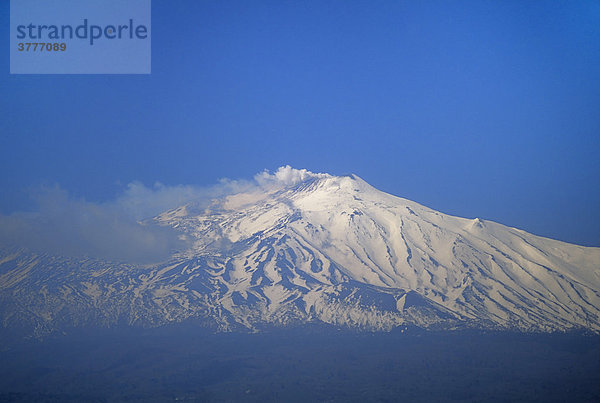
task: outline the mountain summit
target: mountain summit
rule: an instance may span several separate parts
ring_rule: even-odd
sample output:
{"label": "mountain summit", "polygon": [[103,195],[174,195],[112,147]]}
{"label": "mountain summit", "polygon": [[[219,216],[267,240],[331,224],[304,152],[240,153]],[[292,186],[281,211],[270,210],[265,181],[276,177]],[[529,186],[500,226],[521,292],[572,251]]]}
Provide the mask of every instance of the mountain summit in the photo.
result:
{"label": "mountain summit", "polygon": [[386,330],[406,326],[442,329],[469,327],[529,331],[600,330],[600,248],[584,247],[548,239],[486,220],[453,217],[377,190],[355,175],[335,176],[283,167],[276,172],[257,175],[258,187],[215,200],[208,207],[191,203],[163,213],[153,219],[153,223],[176,230],[190,247],[176,252],[168,263],[147,267],[111,264],[104,262],[43,256],[20,252],[3,256],[0,268],[0,313],[4,327],[28,325],[40,333],[66,326],[92,324],[108,326],[121,323],[151,326],[192,319],[220,330],[258,329],[271,325],[322,323],[372,330]]}

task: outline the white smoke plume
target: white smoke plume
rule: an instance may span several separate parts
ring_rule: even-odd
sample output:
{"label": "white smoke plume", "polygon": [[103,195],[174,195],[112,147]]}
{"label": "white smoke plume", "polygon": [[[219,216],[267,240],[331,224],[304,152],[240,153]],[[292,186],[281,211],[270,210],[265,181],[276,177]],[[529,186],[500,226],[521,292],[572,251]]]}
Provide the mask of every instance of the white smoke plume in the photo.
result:
{"label": "white smoke plume", "polygon": [[295,169],[288,165],[277,168],[279,169],[273,174],[270,173],[266,170],[259,174],[255,175],[255,179],[258,184],[262,186],[271,186],[275,185],[292,186],[312,178],[324,178],[332,176],[324,173],[314,173],[305,169]]}
{"label": "white smoke plume", "polygon": [[109,202],[97,203],[75,198],[59,186],[40,188],[31,195],[37,205],[36,212],[18,212],[8,215],[0,215],[0,247],[22,247],[38,252],[71,256],[87,256],[101,259],[125,261],[136,263],[149,263],[166,259],[176,250],[187,247],[175,231],[152,223],[149,219],[165,211],[190,203],[197,206],[209,205],[213,199],[242,192],[258,192],[278,186],[290,186],[314,177],[328,177],[329,175],[310,172],[305,169],[294,169],[289,166],[282,166],[272,174],[267,171],[255,175],[254,180],[235,180],[223,179],[216,185],[205,187],[186,185],[169,186],[157,183],[150,187],[136,181],[127,185],[123,192]]}

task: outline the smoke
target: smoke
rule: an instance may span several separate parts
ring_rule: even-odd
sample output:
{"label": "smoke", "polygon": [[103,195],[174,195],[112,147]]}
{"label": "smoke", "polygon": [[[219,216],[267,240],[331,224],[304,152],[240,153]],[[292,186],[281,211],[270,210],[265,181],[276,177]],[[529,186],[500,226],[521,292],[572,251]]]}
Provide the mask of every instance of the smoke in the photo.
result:
{"label": "smoke", "polygon": [[255,180],[259,186],[265,187],[278,186],[292,186],[312,178],[324,178],[329,177],[332,175],[321,173],[314,173],[304,169],[294,169],[288,165],[277,168],[279,169],[273,174],[271,174],[266,170],[259,174],[255,175]]}
{"label": "smoke", "polygon": [[175,230],[158,225],[148,220],[162,212],[190,203],[197,207],[208,206],[214,199],[242,192],[268,191],[274,187],[289,186],[314,177],[324,177],[330,175],[313,173],[304,169],[298,170],[285,165],[272,174],[266,171],[256,175],[252,181],[223,179],[215,186],[203,187],[187,185],[168,186],[158,183],[150,187],[138,182],[132,182],[113,200],[103,203],[96,203],[76,198],[58,186],[39,188],[31,195],[37,206],[35,212],[19,212],[8,215],[0,215],[0,246],[23,247],[33,251],[70,256],[82,256],[136,263],[152,263],[167,259],[174,251],[183,249],[188,246]]}
{"label": "smoke", "polygon": [[151,263],[166,259],[176,250],[180,250],[188,246],[174,230],[154,224],[150,220],[142,221],[164,211],[192,202],[198,205],[209,204],[212,199],[244,190],[256,185],[250,182],[222,180],[218,185],[203,188],[192,186],[166,186],[159,183],[150,188],[138,182],[131,182],[116,199],[105,203],[94,203],[72,197],[68,192],[58,186],[39,188],[30,194],[36,205],[35,212],[19,212],[8,215],[0,215],[0,246],[21,247],[37,252],[70,256],[82,256],[136,263]]}
{"label": "smoke", "polygon": [[146,186],[139,182],[133,182],[127,185],[125,192],[109,205],[118,210],[122,211],[138,220],[152,217],[167,210],[193,202],[196,206],[209,205],[213,199],[233,194],[253,190],[257,184],[251,181],[239,180],[221,179],[219,183],[213,186],[205,187],[186,185],[167,186],[157,182],[152,188]]}
{"label": "smoke", "polygon": [[38,252],[74,256],[86,256],[112,260],[121,260],[139,263],[147,263],[160,260],[168,256],[171,251],[184,246],[176,234],[162,227],[140,223],[117,204],[98,204],[75,199],[69,196],[67,192],[58,187],[38,189],[34,196],[37,206],[37,211],[30,213],[15,213],[8,216],[0,216],[0,241],[3,245],[23,247]]}

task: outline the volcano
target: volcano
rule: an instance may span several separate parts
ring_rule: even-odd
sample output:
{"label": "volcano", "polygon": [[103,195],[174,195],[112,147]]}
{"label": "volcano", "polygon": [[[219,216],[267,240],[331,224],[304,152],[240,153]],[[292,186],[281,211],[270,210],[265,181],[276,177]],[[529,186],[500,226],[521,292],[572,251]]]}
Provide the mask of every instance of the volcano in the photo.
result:
{"label": "volcano", "polygon": [[17,328],[33,334],[42,334],[76,326],[156,326],[192,320],[219,331],[258,331],[270,326],[298,326],[315,323],[374,331],[411,327],[446,330],[469,328],[546,332],[576,330],[600,331],[600,248],[579,246],[538,236],[480,218],[470,219],[450,216],[405,199],[379,191],[355,175],[336,176],[283,167],[273,174],[264,173],[257,178],[260,185],[246,191],[216,199],[208,206],[192,202],[161,214],[146,222],[175,230],[187,246],[173,253],[167,262],[145,266],[34,253],[23,250],[5,250],[0,260],[0,316],[4,328]]}

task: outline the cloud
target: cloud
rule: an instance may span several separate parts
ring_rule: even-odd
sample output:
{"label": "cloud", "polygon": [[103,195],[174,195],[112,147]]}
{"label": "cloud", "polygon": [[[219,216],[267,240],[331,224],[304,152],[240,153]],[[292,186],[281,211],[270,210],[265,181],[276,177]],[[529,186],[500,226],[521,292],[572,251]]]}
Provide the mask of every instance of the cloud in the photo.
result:
{"label": "cloud", "polygon": [[218,184],[206,187],[187,185],[169,186],[157,183],[150,187],[138,182],[129,183],[124,190],[112,200],[104,203],[96,203],[76,198],[58,186],[41,188],[31,194],[37,206],[36,211],[31,213],[18,212],[10,215],[0,215],[0,246],[22,247],[39,252],[71,256],[82,256],[137,263],[151,263],[168,259],[174,251],[183,249],[188,246],[176,230],[160,226],[149,219],[165,211],[190,203],[199,208],[209,206],[214,199],[242,192],[266,191],[274,187],[294,185],[311,178],[330,176],[284,166],[272,173],[265,171],[256,175],[252,181],[222,179]]}

